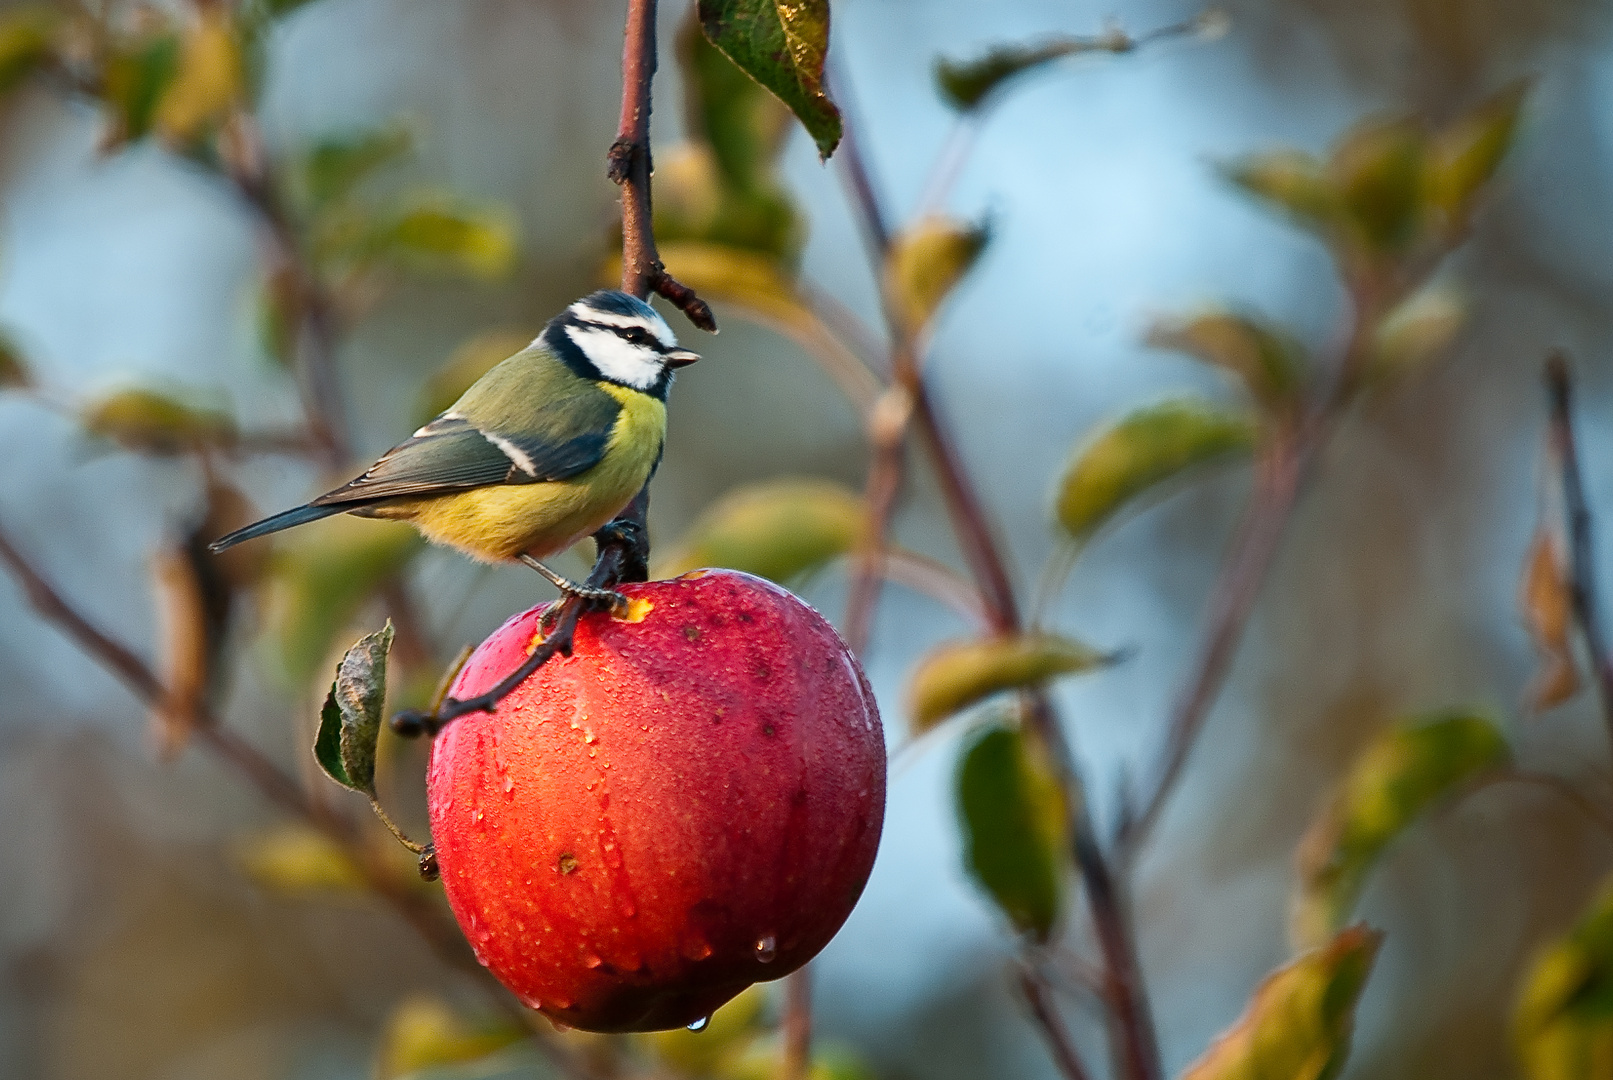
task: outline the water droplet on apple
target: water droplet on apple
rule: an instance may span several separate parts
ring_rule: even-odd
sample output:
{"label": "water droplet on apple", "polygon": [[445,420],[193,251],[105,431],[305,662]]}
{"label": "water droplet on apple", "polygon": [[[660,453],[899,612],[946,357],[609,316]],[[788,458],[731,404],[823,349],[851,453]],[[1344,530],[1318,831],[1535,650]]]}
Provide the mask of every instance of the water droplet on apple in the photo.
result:
{"label": "water droplet on apple", "polygon": [[591,952],[587,952],[584,957],[584,965],[590,969],[596,969],[603,965],[603,961],[601,957]]}
{"label": "water droplet on apple", "polygon": [[704,1031],[709,1025],[711,1017],[707,1017],[703,1017],[687,1025],[687,1030],[698,1033]]}
{"label": "water droplet on apple", "polygon": [[514,781],[512,776],[506,774],[503,781],[503,789],[507,796],[513,797],[513,793]]}
{"label": "water droplet on apple", "polygon": [[759,939],[755,945],[755,955],[757,960],[762,963],[771,963],[777,956],[777,943],[774,935],[769,934]]}

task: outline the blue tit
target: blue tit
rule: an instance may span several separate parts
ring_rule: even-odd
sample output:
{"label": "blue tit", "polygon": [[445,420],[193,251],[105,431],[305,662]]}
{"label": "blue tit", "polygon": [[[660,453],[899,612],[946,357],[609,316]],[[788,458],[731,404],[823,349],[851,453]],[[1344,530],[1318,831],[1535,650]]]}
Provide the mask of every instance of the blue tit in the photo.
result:
{"label": "blue tit", "polygon": [[699,359],[679,346],[668,324],[645,301],[608,289],[573,303],[526,348],[491,368],[448,409],[383,455],[358,478],[299,506],[215,540],[212,551],[338,513],[408,521],[431,540],[489,562],[522,560],[567,592],[600,599],[602,593],[562,579],[539,561],[596,532],[628,505],[653,474],[662,457],[666,425],[666,401],[676,369]]}

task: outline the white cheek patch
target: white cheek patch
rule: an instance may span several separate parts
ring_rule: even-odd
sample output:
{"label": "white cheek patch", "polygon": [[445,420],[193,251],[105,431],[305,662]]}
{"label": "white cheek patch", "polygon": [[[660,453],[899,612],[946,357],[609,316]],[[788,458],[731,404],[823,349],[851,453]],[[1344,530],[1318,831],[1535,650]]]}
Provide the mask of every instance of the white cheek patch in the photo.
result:
{"label": "white cheek patch", "polygon": [[664,358],[655,350],[629,343],[611,331],[569,325],[565,331],[570,338],[607,379],[642,390],[648,389],[661,376]]}

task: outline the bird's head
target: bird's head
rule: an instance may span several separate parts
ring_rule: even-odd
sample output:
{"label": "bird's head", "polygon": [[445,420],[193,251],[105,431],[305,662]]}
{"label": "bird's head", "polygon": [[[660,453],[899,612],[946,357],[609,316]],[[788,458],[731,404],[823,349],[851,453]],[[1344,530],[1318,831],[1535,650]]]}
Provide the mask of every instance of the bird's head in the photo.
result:
{"label": "bird's head", "polygon": [[539,340],[582,376],[621,385],[664,399],[672,381],[674,370],[700,359],[696,353],[678,347],[675,335],[662,317],[647,303],[618,290],[602,290],[575,302],[548,324]]}

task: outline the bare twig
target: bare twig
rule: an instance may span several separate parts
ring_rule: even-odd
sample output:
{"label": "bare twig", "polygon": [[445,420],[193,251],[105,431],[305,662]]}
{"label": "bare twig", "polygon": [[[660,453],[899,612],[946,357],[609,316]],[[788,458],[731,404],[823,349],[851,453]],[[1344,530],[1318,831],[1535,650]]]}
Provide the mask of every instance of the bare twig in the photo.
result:
{"label": "bare twig", "polygon": [[1573,610],[1590,654],[1605,724],[1613,740],[1613,658],[1609,654],[1600,609],[1595,566],[1594,521],[1584,490],[1576,436],[1573,424],[1572,378],[1566,354],[1560,350],[1549,356],[1544,369],[1550,410],[1550,444],[1559,467],[1567,522],[1569,559],[1567,574]]}
{"label": "bare twig", "polygon": [[813,1023],[811,966],[807,965],[789,976],[785,985],[785,1005],[781,1025],[782,1051],[778,1080],[805,1080],[810,1070]]}
{"label": "bare twig", "polygon": [[1087,1080],[1087,1074],[1062,1019],[1058,1014],[1052,993],[1040,973],[1026,965],[1019,970],[1019,983],[1029,1008],[1062,1075],[1068,1080]]}

